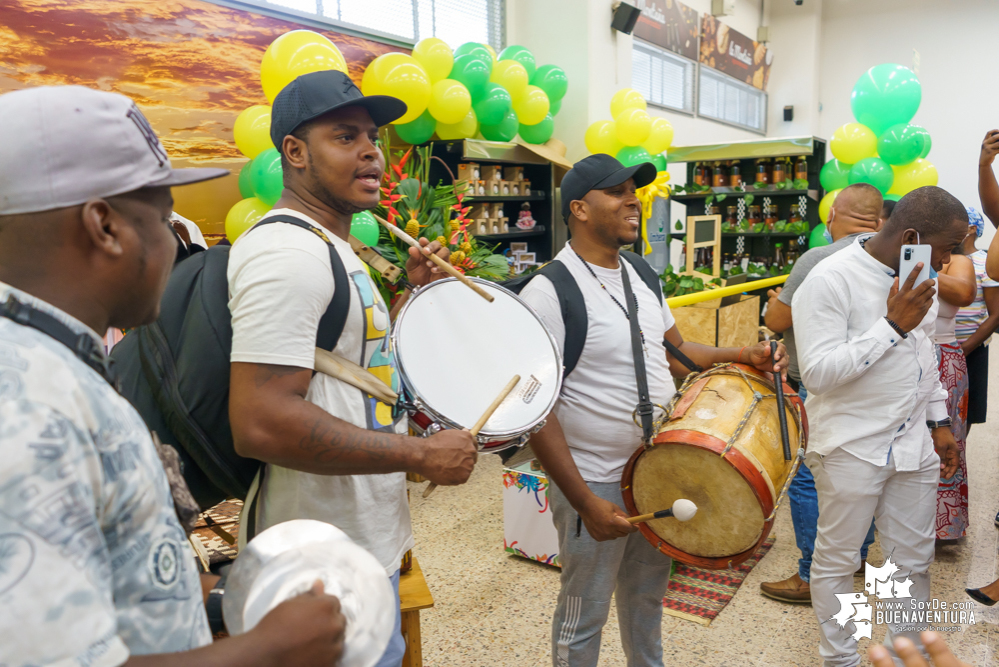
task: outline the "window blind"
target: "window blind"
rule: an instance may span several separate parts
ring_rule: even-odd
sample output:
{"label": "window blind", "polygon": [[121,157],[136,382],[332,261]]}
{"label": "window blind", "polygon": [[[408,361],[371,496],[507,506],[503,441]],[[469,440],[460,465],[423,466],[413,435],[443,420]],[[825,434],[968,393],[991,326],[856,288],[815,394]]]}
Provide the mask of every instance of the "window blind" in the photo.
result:
{"label": "window blind", "polygon": [[694,112],[694,90],[695,63],[635,38],[632,53],[632,86],[642,94],[650,104],[690,113]]}
{"label": "window blind", "polygon": [[698,94],[698,115],[762,133],[766,133],[767,93],[702,65],[699,69]]}

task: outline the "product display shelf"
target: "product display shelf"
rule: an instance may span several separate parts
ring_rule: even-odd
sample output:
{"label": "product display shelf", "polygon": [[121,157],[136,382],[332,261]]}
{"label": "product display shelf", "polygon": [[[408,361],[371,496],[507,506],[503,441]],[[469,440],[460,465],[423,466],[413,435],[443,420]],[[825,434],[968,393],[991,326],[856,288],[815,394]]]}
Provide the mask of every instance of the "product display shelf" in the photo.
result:
{"label": "product display shelf", "polygon": [[513,202],[522,201],[544,201],[546,197],[544,192],[539,192],[533,188],[530,195],[473,195],[468,197],[467,202],[505,202],[509,201]]}
{"label": "product display shelf", "polygon": [[521,230],[515,227],[511,228],[514,230],[506,233],[494,234],[478,234],[476,237],[484,241],[495,241],[512,240],[535,237],[543,236],[548,234],[547,229],[544,225],[536,225],[535,228],[528,230]]}
{"label": "product display shelf", "polygon": [[820,201],[819,190],[809,189],[805,190],[765,188],[761,189],[751,188],[744,190],[739,190],[728,187],[712,187],[711,191],[707,191],[695,193],[683,193],[670,196],[673,200],[685,203],[691,201],[703,200],[712,195],[723,195],[735,197],[741,197],[746,195],[763,196],[777,195],[784,196],[806,196],[815,201]]}

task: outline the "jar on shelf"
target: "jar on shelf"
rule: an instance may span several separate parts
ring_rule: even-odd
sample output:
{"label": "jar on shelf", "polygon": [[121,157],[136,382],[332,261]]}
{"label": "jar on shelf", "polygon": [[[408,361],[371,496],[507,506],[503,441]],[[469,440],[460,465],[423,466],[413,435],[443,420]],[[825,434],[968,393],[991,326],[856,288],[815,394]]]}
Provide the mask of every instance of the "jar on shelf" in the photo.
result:
{"label": "jar on shelf", "polygon": [[730,205],[726,207],[725,224],[733,228],[737,225],[737,205]]}
{"label": "jar on shelf", "polygon": [[733,161],[729,170],[729,186],[733,188],[739,188],[742,184],[741,169],[738,161]]}
{"label": "jar on shelf", "polygon": [[709,162],[702,164],[702,181],[701,185],[706,186],[711,186],[712,180],[713,171],[712,167]]}
{"label": "jar on shelf", "polygon": [[751,227],[761,222],[761,207],[755,204],[747,207],[747,224]]}
{"label": "jar on shelf", "polygon": [[773,204],[764,206],[764,221],[767,227],[772,232],[777,222],[776,212],[776,208]]}
{"label": "jar on shelf", "polygon": [[795,180],[808,180],[808,168],[806,158],[802,156],[798,158],[795,164],[794,171],[794,176]]}
{"label": "jar on shelf", "polygon": [[705,215],[720,215],[720,206],[716,204],[712,204],[705,207]]}
{"label": "jar on shelf", "polygon": [[705,184],[704,173],[704,168],[703,163],[697,162],[694,167],[693,174],[693,182],[695,185],[702,186]]}
{"label": "jar on shelf", "polygon": [[799,207],[796,205],[792,205],[791,207],[788,221],[790,225],[801,222],[802,220],[800,213]]}
{"label": "jar on shelf", "polygon": [[766,163],[762,160],[757,160],[756,166],[755,183],[760,183],[765,184],[769,182]]}
{"label": "jar on shelf", "polygon": [[724,187],[728,185],[728,179],[725,167],[722,162],[716,162],[713,169],[712,187]]}
{"label": "jar on shelf", "polygon": [[784,182],[786,178],[785,165],[782,160],[776,160],[773,166],[772,175],[772,183],[775,185]]}

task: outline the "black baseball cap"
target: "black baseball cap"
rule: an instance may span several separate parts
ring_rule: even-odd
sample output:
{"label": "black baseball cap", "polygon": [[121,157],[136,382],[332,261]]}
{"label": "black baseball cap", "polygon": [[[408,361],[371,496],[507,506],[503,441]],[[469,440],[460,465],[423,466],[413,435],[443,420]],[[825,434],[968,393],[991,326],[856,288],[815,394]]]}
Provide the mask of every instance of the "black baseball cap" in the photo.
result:
{"label": "black baseball cap", "polygon": [[570,215],[570,202],[581,199],[592,190],[609,188],[620,184],[633,177],[637,187],[643,187],[653,182],[657,175],[656,166],[650,162],[644,162],[627,168],[615,158],[607,154],[593,154],[576,163],[571,170],[566,173],[561,183],[562,213],[563,218],[566,223]]}
{"label": "black baseball cap", "polygon": [[393,97],[380,95],[364,96],[360,90],[345,73],[335,70],[325,70],[299,76],[278,93],[272,105],[270,136],[275,147],[280,151],[283,139],[301,125],[334,110],[352,106],[360,106],[368,111],[376,125],[381,127],[405,115],[408,107],[403,101]]}

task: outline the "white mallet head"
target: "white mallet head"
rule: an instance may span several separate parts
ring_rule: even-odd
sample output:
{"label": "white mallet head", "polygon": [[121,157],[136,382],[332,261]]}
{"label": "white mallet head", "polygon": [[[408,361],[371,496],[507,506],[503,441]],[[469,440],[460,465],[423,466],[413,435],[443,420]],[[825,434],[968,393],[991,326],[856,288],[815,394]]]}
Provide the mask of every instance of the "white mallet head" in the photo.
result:
{"label": "white mallet head", "polygon": [[678,499],[673,504],[671,509],[674,517],[680,521],[685,522],[693,518],[697,512],[697,506],[691,501],[687,499]]}

